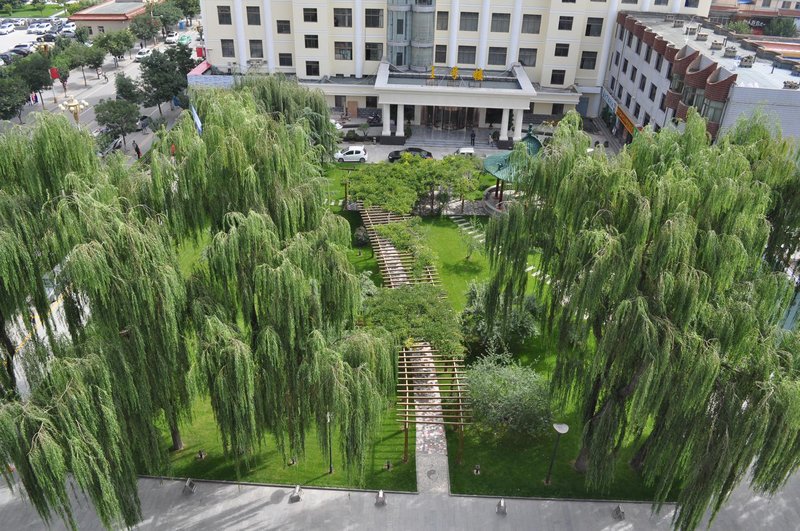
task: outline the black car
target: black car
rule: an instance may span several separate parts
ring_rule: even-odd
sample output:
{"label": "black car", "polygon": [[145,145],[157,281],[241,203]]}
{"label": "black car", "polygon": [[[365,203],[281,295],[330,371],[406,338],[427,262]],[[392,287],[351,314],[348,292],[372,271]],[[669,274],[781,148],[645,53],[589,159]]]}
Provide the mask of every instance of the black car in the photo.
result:
{"label": "black car", "polygon": [[36,38],[36,41],[39,42],[53,43],[56,42],[58,35],[54,33],[47,33],[45,34],[40,36]]}
{"label": "black car", "polygon": [[28,56],[31,53],[30,50],[22,48],[16,48],[9,50],[7,53],[19,55],[19,56],[24,57]]}
{"label": "black car", "polygon": [[412,155],[419,156],[426,159],[433,159],[432,153],[423,149],[414,147],[410,147],[402,150],[398,150],[390,152],[388,156],[389,162],[394,162],[402,158],[403,153],[408,153]]}
{"label": "black car", "polygon": [[5,52],[0,54],[0,59],[2,59],[5,64],[11,64],[15,61],[21,58],[21,56],[17,54],[9,52]]}

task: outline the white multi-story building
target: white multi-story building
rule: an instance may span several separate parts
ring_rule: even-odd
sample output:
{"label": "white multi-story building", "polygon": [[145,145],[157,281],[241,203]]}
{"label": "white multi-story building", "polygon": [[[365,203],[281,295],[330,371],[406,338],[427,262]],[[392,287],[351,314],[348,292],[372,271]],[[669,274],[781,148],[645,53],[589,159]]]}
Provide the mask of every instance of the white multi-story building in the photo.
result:
{"label": "white multi-story building", "polygon": [[[575,107],[584,115],[596,117],[600,109],[600,95],[617,12],[621,9],[706,16],[712,0],[320,0],[201,0],[208,64],[214,73],[279,72],[296,76],[302,83],[315,86],[325,92],[331,106],[353,113],[376,109],[396,119],[398,136],[402,135],[404,122],[452,128],[499,125],[502,141],[510,127],[513,140],[521,137],[524,113],[558,116]],[[384,135],[389,135],[389,120],[384,120]],[[474,73],[480,68],[484,79]]]}

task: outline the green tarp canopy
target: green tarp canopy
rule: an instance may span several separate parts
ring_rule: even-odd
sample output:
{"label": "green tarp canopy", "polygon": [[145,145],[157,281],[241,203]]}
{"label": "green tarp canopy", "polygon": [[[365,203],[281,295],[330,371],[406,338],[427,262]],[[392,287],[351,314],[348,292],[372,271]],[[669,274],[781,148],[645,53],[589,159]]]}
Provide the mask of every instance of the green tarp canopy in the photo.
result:
{"label": "green tarp canopy", "polygon": [[[500,180],[513,183],[515,180],[515,175],[511,170],[510,163],[511,151],[489,155],[484,161],[484,170]],[[526,145],[529,154],[533,156],[537,154],[542,146],[541,142],[534,136],[530,128],[528,132],[520,141]]]}

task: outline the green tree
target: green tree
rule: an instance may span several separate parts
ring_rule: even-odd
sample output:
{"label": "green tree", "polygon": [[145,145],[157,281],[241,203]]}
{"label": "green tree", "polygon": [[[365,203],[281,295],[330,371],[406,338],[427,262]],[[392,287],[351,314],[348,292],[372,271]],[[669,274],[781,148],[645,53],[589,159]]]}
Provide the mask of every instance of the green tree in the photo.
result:
{"label": "green tree", "polygon": [[45,0],[31,0],[31,5],[41,14],[45,8],[46,6]]}
{"label": "green tree", "polygon": [[729,142],[710,147],[704,121],[691,110],[684,131],[644,132],[616,159],[586,154],[591,140],[580,129],[580,118],[572,112],[560,122],[552,144],[540,158],[530,159],[522,148],[511,156],[522,178],[521,188],[528,199],[512,204],[507,215],[492,221],[486,236],[495,272],[487,294],[487,314],[501,321],[513,301],[525,296],[527,255],[534,247],[541,249],[542,272],[550,276],[546,327],[559,339],[559,349],[552,387],[562,409],[572,400],[583,414],[582,447],[575,466],[587,472],[587,484],[602,487],[612,476],[617,453],[626,440],[637,440],[634,464],[656,488],[656,503],[664,501],[674,487],[679,487],[676,528],[695,529],[710,506],[713,515],[754,462],[752,488],[773,493],[797,466],[797,444],[779,442],[800,440],[796,401],[787,390],[798,386],[796,336],[778,329],[792,290],[786,275],[764,266],[763,255],[770,229],[766,216],[771,201],[769,184],[756,180],[757,155]]}
{"label": "green tree", "polygon": [[[144,13],[133,18],[129,25],[130,32],[137,38],[146,44],[150,39],[154,39],[159,33],[161,29],[161,23],[160,19],[152,17],[150,14]],[[155,39],[153,42],[155,46]]]}
{"label": "green tree", "polygon": [[184,77],[197,65],[197,61],[192,58],[192,50],[187,46],[183,44],[179,44],[169,48],[164,52],[167,57],[175,66],[177,72]]}
{"label": "green tree", "polygon": [[775,17],[770,20],[764,29],[764,34],[772,36],[791,37],[795,36],[797,32],[796,26],[793,18],[783,17]]}
{"label": "green tree", "polygon": [[56,68],[58,72],[59,80],[66,96],[67,92],[67,83],[70,76],[72,65],[72,58],[65,54],[61,54],[55,56],[51,65]]}
{"label": "green tree", "polygon": [[200,11],[199,0],[175,0],[175,5],[180,9],[183,14],[187,19],[189,25],[191,25],[192,20]]}
{"label": "green tree", "polygon": [[160,21],[160,28],[164,37],[167,31],[180,21],[183,17],[183,13],[173,0],[169,0],[157,4],[153,7],[152,14],[154,17]]}
{"label": "green tree", "polygon": [[107,52],[106,50],[98,46],[94,46],[90,47],[85,47],[84,58],[85,65],[95,70],[98,79],[100,79],[101,70],[104,63]]}
{"label": "green tree", "polygon": [[150,56],[141,61],[141,85],[144,96],[144,106],[158,106],[159,114],[163,116],[161,104],[170,101],[187,87],[187,81],[185,75],[175,75],[179,66],[165,54],[155,50]]}
{"label": "green tree", "polygon": [[89,40],[89,36],[88,27],[84,26],[80,26],[75,29],[75,40],[81,44],[85,44]]}
{"label": "green tree", "polygon": [[43,89],[52,87],[53,81],[50,76],[49,70],[50,66],[50,61],[48,57],[40,53],[33,53],[15,62],[12,66],[14,75],[24,81],[30,93],[38,93],[44,109],[44,99],[41,94]]}
{"label": "green tree", "polygon": [[737,34],[749,34],[753,32],[749,24],[742,20],[737,20],[726,23],[725,28]]}
{"label": "green tree", "polygon": [[139,111],[139,107],[136,103],[122,99],[115,100],[101,100],[95,107],[95,114],[97,123],[107,127],[110,134],[115,137],[119,136],[123,136],[123,144],[125,144],[127,135],[137,130]]}
{"label": "green tree", "polygon": [[5,3],[3,6],[3,11],[5,15],[9,17],[12,16],[14,11],[14,7],[9,3]]}
{"label": "green tree", "polygon": [[142,103],[144,96],[141,89],[136,81],[122,73],[116,75],[115,86],[117,98],[125,100],[134,103],[138,105]]}
{"label": "green tree", "polygon": [[23,80],[15,76],[4,75],[0,77],[0,119],[9,120],[16,117],[22,123],[21,113],[29,98],[30,93],[26,84]]}
{"label": "green tree", "polygon": [[114,32],[107,32],[100,35],[95,40],[94,45],[110,53],[114,59],[115,67],[118,65],[118,59],[123,56],[126,51],[130,50],[134,42],[132,33],[126,29]]}

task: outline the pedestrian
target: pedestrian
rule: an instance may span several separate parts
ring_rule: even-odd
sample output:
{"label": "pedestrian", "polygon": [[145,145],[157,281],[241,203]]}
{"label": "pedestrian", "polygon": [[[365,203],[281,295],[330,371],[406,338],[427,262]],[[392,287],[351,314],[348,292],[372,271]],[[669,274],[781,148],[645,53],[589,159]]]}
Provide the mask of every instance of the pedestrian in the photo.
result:
{"label": "pedestrian", "polygon": [[140,41],[140,50],[143,49],[144,46],[142,41]]}
{"label": "pedestrian", "polygon": [[137,156],[137,159],[140,159],[142,154],[139,145],[135,142],[137,141],[133,141],[133,149]]}
{"label": "pedestrian", "polygon": [[39,99],[38,93],[34,92],[34,103],[38,105]]}
{"label": "pedestrian", "polygon": [[475,140],[476,134],[474,129],[472,129],[470,134],[471,146],[474,146],[475,144]]}

